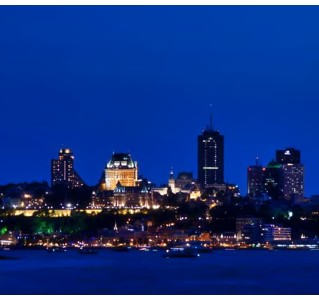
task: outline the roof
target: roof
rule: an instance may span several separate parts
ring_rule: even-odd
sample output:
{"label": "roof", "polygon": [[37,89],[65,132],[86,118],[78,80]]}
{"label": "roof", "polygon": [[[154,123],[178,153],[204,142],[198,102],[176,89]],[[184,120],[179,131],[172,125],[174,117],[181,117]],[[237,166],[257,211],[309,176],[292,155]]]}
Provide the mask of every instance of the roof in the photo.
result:
{"label": "roof", "polygon": [[133,161],[130,154],[128,153],[113,153],[111,160],[107,163],[106,167],[109,169],[127,169],[136,168],[136,162]]}

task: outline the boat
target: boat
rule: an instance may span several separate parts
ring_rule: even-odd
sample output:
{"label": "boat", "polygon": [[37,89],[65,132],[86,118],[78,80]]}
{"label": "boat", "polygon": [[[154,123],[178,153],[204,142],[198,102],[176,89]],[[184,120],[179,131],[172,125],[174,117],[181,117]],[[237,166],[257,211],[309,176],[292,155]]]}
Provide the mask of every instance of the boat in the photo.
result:
{"label": "boat", "polygon": [[78,251],[80,254],[97,254],[98,252],[96,249],[83,247],[84,248],[79,248]]}
{"label": "boat", "polygon": [[19,258],[15,257],[7,256],[3,255],[0,255],[0,260],[16,260]]}
{"label": "boat", "polygon": [[110,249],[117,252],[128,252],[130,249],[130,247],[124,246],[114,246],[116,247],[111,247]]}
{"label": "boat", "polygon": [[51,253],[55,252],[56,253],[62,253],[67,251],[67,249],[62,247],[51,247],[47,248],[47,251]]}
{"label": "boat", "polygon": [[203,243],[198,241],[193,241],[186,244],[186,245],[193,248],[195,250],[199,253],[212,253],[213,250],[212,249],[210,246],[205,246],[207,245]]}
{"label": "boat", "polygon": [[198,252],[194,248],[190,247],[174,247],[167,249],[164,255],[162,256],[165,258],[195,258],[199,256]]}

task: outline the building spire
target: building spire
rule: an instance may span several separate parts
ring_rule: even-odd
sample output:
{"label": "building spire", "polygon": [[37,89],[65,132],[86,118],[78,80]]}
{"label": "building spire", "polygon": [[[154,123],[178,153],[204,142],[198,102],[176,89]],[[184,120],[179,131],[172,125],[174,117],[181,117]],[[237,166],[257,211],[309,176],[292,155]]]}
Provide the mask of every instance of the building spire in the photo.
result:
{"label": "building spire", "polygon": [[259,166],[259,157],[257,155],[256,160],[256,166]]}
{"label": "building spire", "polygon": [[174,176],[173,167],[171,167],[169,179],[174,179]]}
{"label": "building spire", "polygon": [[211,130],[213,130],[212,119],[212,104],[210,104],[210,117],[209,130],[213,131]]}

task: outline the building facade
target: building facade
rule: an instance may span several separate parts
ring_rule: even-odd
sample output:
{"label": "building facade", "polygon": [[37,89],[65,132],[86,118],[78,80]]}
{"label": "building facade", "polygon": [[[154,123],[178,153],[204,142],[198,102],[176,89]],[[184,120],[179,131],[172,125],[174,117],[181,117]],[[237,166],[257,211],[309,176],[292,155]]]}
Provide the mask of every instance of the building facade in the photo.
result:
{"label": "building facade", "polygon": [[297,203],[302,201],[304,197],[304,166],[300,164],[293,164],[289,163],[287,164],[283,164],[282,166],[284,182],[283,195],[285,200],[290,201],[294,202],[292,203]]}
{"label": "building facade", "polygon": [[282,166],[281,164],[274,162],[276,161],[271,161],[267,166],[265,171],[264,178],[264,188],[270,199],[274,200],[278,200],[283,199],[284,181]]}
{"label": "building facade", "polygon": [[276,150],[276,160],[271,162],[267,167],[264,179],[264,183],[265,189],[270,197],[273,199],[282,199],[296,203],[303,201],[304,197],[304,167],[300,160],[300,151],[293,148],[286,148],[285,150]]}
{"label": "building facade", "polygon": [[198,181],[203,188],[209,185],[216,184],[224,184],[224,137],[218,131],[214,131],[211,127],[203,131],[201,135],[198,136]]}
{"label": "building facade", "polygon": [[266,169],[258,163],[258,157],[256,160],[256,165],[250,166],[248,167],[247,172],[247,185],[248,195],[252,197],[253,198],[257,198],[261,196],[264,192],[264,177]]}
{"label": "building facade", "polygon": [[123,187],[134,187],[137,185],[138,175],[138,169],[137,162],[132,160],[131,154],[127,153],[114,153],[109,161],[106,165],[105,172],[104,171],[105,177],[105,182],[103,186],[105,190],[114,190],[119,182]]}
{"label": "building facade", "polygon": [[262,221],[260,218],[250,217],[245,217],[241,218],[237,218],[236,221],[236,227],[237,241],[242,241],[248,243],[257,242],[260,237],[261,230],[262,226]]}
{"label": "building facade", "polygon": [[300,151],[293,148],[287,148],[284,150],[277,150],[276,153],[276,162],[282,164],[300,164]]}
{"label": "building facade", "polygon": [[291,228],[284,227],[275,225],[276,224],[264,224],[262,227],[262,234],[261,232],[263,242],[285,241],[290,241],[291,239]]}
{"label": "building facade", "polygon": [[78,188],[84,186],[85,184],[74,168],[74,159],[73,152],[69,149],[61,149],[58,155],[58,159],[52,159],[51,164],[51,185],[54,186],[59,185],[63,185],[69,189]]}

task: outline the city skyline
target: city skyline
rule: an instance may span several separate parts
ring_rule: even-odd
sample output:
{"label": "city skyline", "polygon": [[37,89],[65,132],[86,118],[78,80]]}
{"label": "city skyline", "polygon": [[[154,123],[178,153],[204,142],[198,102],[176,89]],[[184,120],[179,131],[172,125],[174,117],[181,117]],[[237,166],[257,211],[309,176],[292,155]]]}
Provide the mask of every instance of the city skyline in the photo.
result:
{"label": "city skyline", "polygon": [[209,105],[212,104],[214,130],[219,130],[225,139],[224,182],[239,184],[242,196],[247,193],[247,167],[253,164],[257,156],[264,167],[275,157],[275,150],[291,147],[301,150],[301,162],[305,168],[305,197],[319,193],[318,182],[319,158],[316,153],[318,146],[317,133],[318,121],[316,111],[319,107],[317,79],[319,37],[319,7],[116,7],[7,7],[0,8],[0,29],[4,47],[0,48],[1,126],[2,146],[0,150],[0,185],[13,182],[50,180],[50,162],[61,148],[71,148],[75,156],[75,167],[85,182],[91,185],[97,184],[106,163],[114,152],[128,152],[139,164],[139,174],[158,185],[166,183],[172,166],[175,172],[190,171],[197,177],[197,138],[209,123]]}

